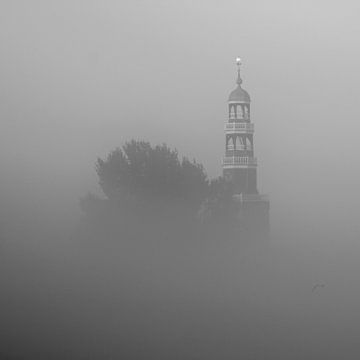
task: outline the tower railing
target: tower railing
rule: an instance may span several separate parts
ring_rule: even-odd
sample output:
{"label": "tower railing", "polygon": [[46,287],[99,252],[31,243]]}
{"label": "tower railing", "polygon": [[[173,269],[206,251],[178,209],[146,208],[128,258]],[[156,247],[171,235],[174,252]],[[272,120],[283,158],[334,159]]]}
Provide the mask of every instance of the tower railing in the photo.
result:
{"label": "tower railing", "polygon": [[253,133],[254,131],[254,124],[252,123],[238,123],[232,122],[234,123],[228,123],[228,122],[224,124],[224,129],[226,133],[242,132],[245,133]]}
{"label": "tower railing", "polygon": [[257,166],[257,158],[253,157],[241,156],[225,156],[222,161],[223,167],[227,167],[246,166]]}
{"label": "tower railing", "polygon": [[259,202],[257,201],[265,202],[269,202],[269,196],[265,194],[234,194],[233,197],[233,199],[241,202]]}

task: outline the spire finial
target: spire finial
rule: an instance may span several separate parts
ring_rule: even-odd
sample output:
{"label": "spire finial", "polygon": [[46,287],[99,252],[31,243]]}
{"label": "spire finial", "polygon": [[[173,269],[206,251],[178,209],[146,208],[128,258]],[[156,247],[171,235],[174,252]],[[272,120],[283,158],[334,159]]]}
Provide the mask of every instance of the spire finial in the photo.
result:
{"label": "spire finial", "polygon": [[240,76],[240,69],[241,63],[242,65],[241,58],[239,57],[236,58],[237,69],[238,75],[236,83],[240,86],[242,84],[242,80]]}

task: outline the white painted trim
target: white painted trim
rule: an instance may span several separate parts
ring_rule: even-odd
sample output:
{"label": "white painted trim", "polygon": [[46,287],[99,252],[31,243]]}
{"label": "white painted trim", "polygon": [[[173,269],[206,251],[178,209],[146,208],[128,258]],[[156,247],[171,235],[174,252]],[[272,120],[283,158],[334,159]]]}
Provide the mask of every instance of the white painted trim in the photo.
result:
{"label": "white painted trim", "polygon": [[228,104],[250,104],[250,102],[242,101],[228,101]]}

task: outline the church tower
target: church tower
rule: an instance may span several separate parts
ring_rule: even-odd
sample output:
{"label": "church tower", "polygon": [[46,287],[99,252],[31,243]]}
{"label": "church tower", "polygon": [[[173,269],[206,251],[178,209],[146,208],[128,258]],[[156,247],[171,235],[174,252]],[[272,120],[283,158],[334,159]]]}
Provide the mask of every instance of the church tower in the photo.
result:
{"label": "church tower", "polygon": [[257,194],[257,160],[254,156],[254,125],[251,121],[250,104],[251,100],[249,94],[241,87],[242,81],[240,74],[240,69],[241,61],[238,57],[236,60],[238,69],[237,84],[237,88],[230,93],[228,101],[228,118],[225,123],[225,155],[223,159],[223,174],[226,180],[232,183],[235,194]]}
{"label": "church tower", "polygon": [[239,223],[243,228],[251,230],[260,230],[267,233],[269,229],[269,201],[267,195],[259,195],[257,187],[257,160],[254,154],[254,125],[251,121],[250,101],[250,96],[242,87],[242,81],[240,72],[241,58],[236,58],[237,70],[237,88],[231,92],[228,99],[228,115],[224,125],[225,137],[225,155],[222,162],[224,178],[232,185],[234,199],[238,205],[238,213]]}

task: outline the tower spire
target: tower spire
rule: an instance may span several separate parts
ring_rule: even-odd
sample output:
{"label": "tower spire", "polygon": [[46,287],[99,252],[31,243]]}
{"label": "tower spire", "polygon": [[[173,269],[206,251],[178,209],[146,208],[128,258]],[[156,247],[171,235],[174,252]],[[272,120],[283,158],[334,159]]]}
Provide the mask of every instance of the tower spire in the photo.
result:
{"label": "tower spire", "polygon": [[238,56],[236,59],[237,71],[236,87],[230,94],[228,98],[228,116],[224,123],[225,141],[225,152],[222,163],[224,179],[231,184],[233,199],[237,205],[234,208],[235,216],[241,223],[242,230],[246,232],[252,233],[253,231],[267,234],[269,226],[269,200],[263,195],[258,193],[257,186],[257,160],[254,153],[254,125],[251,121],[251,115],[250,111],[251,101],[249,94],[241,87],[242,81],[240,72],[241,64],[241,60]]}
{"label": "tower spire", "polygon": [[241,58],[239,57],[236,58],[237,70],[238,74],[236,84],[237,82],[238,86],[241,86],[242,82],[242,80],[240,74],[240,69],[241,63],[242,65]]}

